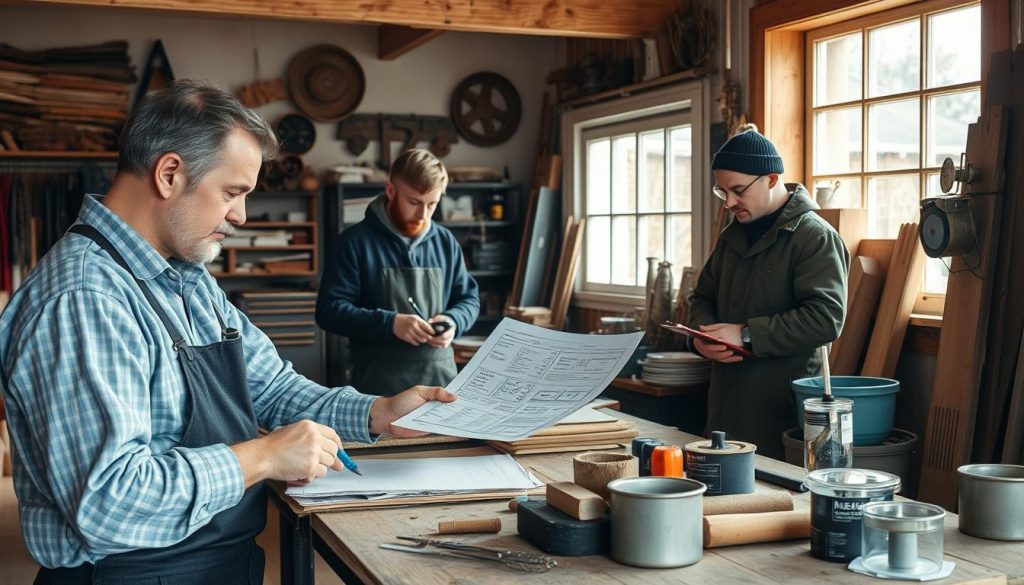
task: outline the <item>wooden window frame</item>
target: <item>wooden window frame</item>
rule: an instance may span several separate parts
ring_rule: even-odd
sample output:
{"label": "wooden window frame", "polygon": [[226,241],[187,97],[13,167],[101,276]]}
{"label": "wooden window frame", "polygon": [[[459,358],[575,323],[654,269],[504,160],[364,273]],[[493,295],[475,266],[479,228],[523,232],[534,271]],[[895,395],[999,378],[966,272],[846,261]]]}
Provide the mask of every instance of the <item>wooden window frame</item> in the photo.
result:
{"label": "wooden window frame", "polygon": [[[916,0],[768,0],[750,9],[750,30],[749,104],[750,119],[771,137],[787,164],[787,180],[805,182],[805,158],[806,128],[805,103],[806,31],[913,4]],[[981,0],[981,103],[985,104],[985,92],[992,54],[1010,49],[1010,0]],[[933,295],[924,295],[914,306],[923,310],[942,306]]]}

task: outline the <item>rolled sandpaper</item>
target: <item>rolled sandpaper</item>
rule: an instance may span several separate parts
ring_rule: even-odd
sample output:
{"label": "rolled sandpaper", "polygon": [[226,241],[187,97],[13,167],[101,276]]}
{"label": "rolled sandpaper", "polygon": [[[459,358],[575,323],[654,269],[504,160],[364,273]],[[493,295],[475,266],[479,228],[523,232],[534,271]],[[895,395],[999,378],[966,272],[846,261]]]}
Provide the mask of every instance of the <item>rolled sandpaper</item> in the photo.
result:
{"label": "rolled sandpaper", "polygon": [[475,518],[471,519],[458,519],[438,522],[437,534],[458,534],[481,533],[498,533],[501,529],[501,522],[500,518],[496,518],[478,519]]}
{"label": "rolled sandpaper", "polygon": [[715,515],[785,511],[794,510],[793,498],[789,492],[780,490],[758,491],[750,494],[737,494],[703,498],[703,515],[708,516]]}
{"label": "rolled sandpaper", "polygon": [[703,517],[704,548],[710,548],[764,542],[809,538],[811,529],[809,509],[787,511],[744,514],[726,514]]}

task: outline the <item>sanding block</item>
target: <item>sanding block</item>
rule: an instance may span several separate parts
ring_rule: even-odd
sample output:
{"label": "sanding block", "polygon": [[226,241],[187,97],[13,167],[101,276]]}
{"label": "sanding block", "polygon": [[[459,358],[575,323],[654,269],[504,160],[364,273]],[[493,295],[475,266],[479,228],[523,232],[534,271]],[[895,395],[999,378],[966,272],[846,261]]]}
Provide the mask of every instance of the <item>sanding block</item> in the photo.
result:
{"label": "sanding block", "polygon": [[596,520],[580,521],[547,504],[546,500],[539,497],[519,502],[517,510],[518,532],[520,536],[541,550],[553,555],[564,556],[579,556],[599,554],[607,554],[610,550],[610,519],[608,515]]}

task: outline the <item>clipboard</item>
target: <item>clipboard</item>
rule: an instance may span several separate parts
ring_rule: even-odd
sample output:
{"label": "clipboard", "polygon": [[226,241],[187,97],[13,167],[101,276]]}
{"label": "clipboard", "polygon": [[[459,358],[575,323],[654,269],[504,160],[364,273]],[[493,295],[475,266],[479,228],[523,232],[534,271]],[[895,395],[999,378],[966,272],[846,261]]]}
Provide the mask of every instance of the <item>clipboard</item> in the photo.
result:
{"label": "clipboard", "polygon": [[675,324],[668,322],[661,324],[661,326],[673,332],[700,339],[707,342],[723,345],[735,353],[745,358],[755,358],[756,356],[750,351],[743,347],[728,342],[698,330],[693,329],[681,324]]}

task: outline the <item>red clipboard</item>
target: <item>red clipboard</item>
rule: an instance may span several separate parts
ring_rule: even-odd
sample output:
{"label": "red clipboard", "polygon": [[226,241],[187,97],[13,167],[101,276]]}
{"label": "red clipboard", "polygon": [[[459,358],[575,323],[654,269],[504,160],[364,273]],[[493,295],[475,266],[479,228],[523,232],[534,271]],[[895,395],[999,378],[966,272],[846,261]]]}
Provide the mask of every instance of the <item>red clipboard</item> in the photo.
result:
{"label": "red clipboard", "polygon": [[690,328],[684,325],[667,322],[660,325],[663,327],[674,332],[703,340],[707,342],[723,345],[735,353],[746,358],[755,358],[756,356],[750,351],[743,347],[728,342],[701,331]]}

